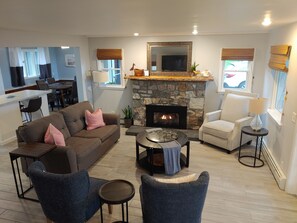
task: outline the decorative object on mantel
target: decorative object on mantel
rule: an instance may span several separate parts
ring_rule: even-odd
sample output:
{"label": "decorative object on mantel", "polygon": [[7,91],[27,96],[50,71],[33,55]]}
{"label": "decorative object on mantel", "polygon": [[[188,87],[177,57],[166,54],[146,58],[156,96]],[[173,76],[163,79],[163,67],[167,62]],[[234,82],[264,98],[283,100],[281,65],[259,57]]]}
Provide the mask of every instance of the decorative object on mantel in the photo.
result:
{"label": "decorative object on mantel", "polygon": [[132,66],[130,69],[130,71],[134,71],[134,76],[144,76],[144,69],[138,69],[134,66],[136,66],[134,62]]}
{"label": "decorative object on mantel", "polygon": [[199,65],[198,63],[197,65],[195,61],[194,63],[191,67],[191,71],[193,75],[197,75],[201,73],[199,72],[201,71],[197,70],[197,68]]}
{"label": "decorative object on mantel", "polygon": [[201,72],[201,76],[205,77],[209,77],[211,74],[212,73],[208,70],[205,70]]}
{"label": "decorative object on mantel", "polygon": [[133,115],[132,108],[128,105],[126,108],[122,109],[122,111],[124,115],[124,124],[125,128],[129,128],[133,123]]}
{"label": "decorative object on mantel", "polygon": [[144,69],[134,69],[134,75],[137,76],[144,76]]}

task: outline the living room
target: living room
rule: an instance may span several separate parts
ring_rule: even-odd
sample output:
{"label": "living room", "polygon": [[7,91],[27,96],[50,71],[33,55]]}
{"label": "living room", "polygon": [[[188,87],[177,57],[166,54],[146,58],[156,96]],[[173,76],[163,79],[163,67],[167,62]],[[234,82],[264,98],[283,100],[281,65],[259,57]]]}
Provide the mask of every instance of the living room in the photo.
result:
{"label": "living room", "polygon": [[[219,171],[228,172],[229,181],[234,177],[239,178],[245,174],[249,177],[251,173],[256,174],[251,176],[258,180],[269,178],[271,191],[266,193],[287,194],[297,194],[297,180],[295,168],[297,160],[296,156],[297,150],[296,124],[292,119],[293,113],[297,111],[296,96],[296,78],[294,74],[297,72],[296,57],[297,24],[293,17],[288,24],[283,24],[272,29],[265,28],[261,31],[239,32],[235,33],[225,32],[199,35],[193,36],[190,30],[188,35],[160,35],[142,36],[140,31],[140,36],[117,36],[113,35],[96,37],[96,34],[86,36],[80,35],[72,35],[50,28],[48,32],[42,31],[21,29],[16,26],[9,27],[1,26],[0,33],[0,47],[63,46],[79,47],[81,63],[81,72],[77,74],[79,97],[80,101],[88,100],[95,103],[95,107],[100,107],[105,112],[113,112],[121,114],[121,109],[132,104],[132,85],[130,80],[125,80],[126,86],[121,89],[110,89],[93,86],[89,70],[97,70],[96,50],[102,48],[123,49],[124,74],[131,75],[130,68],[134,62],[139,69],[147,69],[147,42],[169,42],[192,41],[192,61],[199,64],[198,69],[202,71],[208,69],[215,79],[207,83],[205,95],[205,113],[216,110],[220,107],[223,94],[218,90],[222,48],[254,48],[255,52],[251,92],[257,93],[261,96],[269,99],[271,104],[273,92],[273,79],[268,66],[271,46],[285,44],[292,46],[286,85],[287,94],[283,113],[281,117],[281,123],[274,118],[271,112],[261,117],[270,133],[265,138],[265,147],[273,157],[274,161],[286,182],[284,188],[279,189],[279,183],[272,174],[266,162],[263,170],[259,169],[243,169],[236,159],[237,152],[229,155],[203,144],[200,154],[195,151],[191,154],[193,167],[188,172],[207,170],[214,172],[212,191],[217,193],[209,193],[209,200],[205,208],[206,214],[204,222],[217,222],[240,221],[238,213],[242,213],[242,222],[260,222],[259,218],[255,217],[255,212],[247,214],[249,218],[245,221],[245,212],[236,212],[236,217],[226,214],[225,218],[218,216],[224,212],[212,212],[216,208],[221,209],[220,204],[225,205],[215,199],[215,194],[226,193],[228,187],[237,194],[246,193],[236,187],[236,180],[232,181],[235,185],[230,185],[227,181],[220,182]],[[135,176],[142,172],[134,168],[134,151],[129,154],[128,148],[134,149],[134,138],[129,138],[122,133],[120,143],[123,139],[123,146],[127,146],[126,150],[121,151],[117,154],[108,154],[90,171],[93,176],[105,178],[130,178],[134,177],[133,181],[139,182],[139,177],[136,181]],[[3,192],[1,211],[6,217],[0,217],[3,222],[19,221],[27,212],[19,209],[15,212],[5,207],[10,204],[14,207],[22,204],[11,197],[16,196],[14,186],[7,176],[3,180],[11,187],[2,186],[4,191],[11,191],[8,199],[4,197],[8,195]],[[284,213],[267,218],[266,222],[294,222],[296,215],[296,198],[289,198],[291,218],[282,219]],[[108,161],[126,153],[132,156],[120,164],[118,168],[113,175],[109,173],[113,169]],[[250,206],[237,207],[237,202],[244,198],[236,197],[224,210],[241,209],[250,208]],[[5,153],[1,151],[1,158],[8,160],[7,153],[16,143],[1,147]],[[216,162],[221,162],[231,168],[215,170]],[[3,170],[10,167],[8,161],[1,169],[5,176],[11,174]],[[253,187],[255,198],[251,203],[257,203],[257,190]],[[132,205],[139,207],[136,212],[140,212],[140,204],[137,199]],[[200,148],[200,144],[193,143],[193,148]],[[43,221],[38,213],[36,222]],[[240,169],[240,172],[233,172],[232,167]],[[202,157],[213,165],[207,164],[200,158]],[[36,206],[26,202],[34,210]],[[223,188],[219,188],[220,183],[226,184]],[[258,207],[260,210],[265,209],[265,205]],[[224,162],[227,160],[231,162],[230,166]],[[277,206],[282,205],[286,205],[280,201]],[[262,17],[257,19],[260,25]],[[131,166],[131,162],[133,166],[125,167],[125,163]],[[220,164],[219,168],[227,168]],[[206,210],[211,206],[211,212]],[[271,208],[269,214],[275,210]],[[295,5],[290,1],[291,7]],[[135,221],[139,220],[139,214]]]}

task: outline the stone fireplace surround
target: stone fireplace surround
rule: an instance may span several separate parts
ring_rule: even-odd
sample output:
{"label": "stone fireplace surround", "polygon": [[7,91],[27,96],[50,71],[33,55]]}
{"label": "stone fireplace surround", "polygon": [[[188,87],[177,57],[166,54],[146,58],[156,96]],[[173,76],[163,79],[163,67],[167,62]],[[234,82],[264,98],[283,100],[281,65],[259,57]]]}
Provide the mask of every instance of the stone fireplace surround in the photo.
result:
{"label": "stone fireplace surround", "polygon": [[206,81],[213,80],[212,78],[174,77],[169,76],[167,77],[140,77],[130,76],[126,78],[132,80],[133,101],[134,125],[142,126],[146,126],[146,105],[152,104],[157,105],[178,105],[187,107],[187,129],[199,129],[203,121],[205,97]]}

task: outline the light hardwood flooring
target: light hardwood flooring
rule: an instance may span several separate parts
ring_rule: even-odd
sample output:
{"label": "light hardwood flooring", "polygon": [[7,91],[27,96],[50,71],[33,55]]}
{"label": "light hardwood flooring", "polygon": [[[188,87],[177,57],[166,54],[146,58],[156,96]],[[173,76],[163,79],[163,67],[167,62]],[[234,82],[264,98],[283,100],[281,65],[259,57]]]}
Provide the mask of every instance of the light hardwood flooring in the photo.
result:
{"label": "light hardwood flooring", "polygon": [[[262,168],[252,168],[244,166],[237,161],[238,151],[228,154],[221,150],[198,142],[191,142],[190,168],[183,168],[177,176],[186,175],[190,173],[200,173],[205,170],[209,172],[210,176],[210,182],[202,217],[202,223],[270,223],[274,222],[289,223],[297,223],[297,198],[279,189],[266,163]],[[121,137],[117,144],[101,159],[89,170],[90,176],[112,180],[113,179],[126,179],[134,184],[136,191],[135,197],[129,203],[129,219],[131,223],[142,223],[142,216],[139,195],[140,175],[148,173],[135,165],[135,136],[125,136],[126,129],[121,128]],[[0,146],[0,223],[13,222],[46,222],[45,218],[39,203],[23,200],[17,197],[8,153],[17,146],[16,141],[5,146]],[[113,214],[108,214],[108,210],[105,204],[103,208],[104,214],[104,222],[109,223],[113,221],[121,219],[121,210],[119,205],[114,206]],[[100,222],[99,212],[88,222]],[[246,147],[244,152],[253,152],[252,148]],[[163,175],[157,174],[158,177],[166,177]]]}

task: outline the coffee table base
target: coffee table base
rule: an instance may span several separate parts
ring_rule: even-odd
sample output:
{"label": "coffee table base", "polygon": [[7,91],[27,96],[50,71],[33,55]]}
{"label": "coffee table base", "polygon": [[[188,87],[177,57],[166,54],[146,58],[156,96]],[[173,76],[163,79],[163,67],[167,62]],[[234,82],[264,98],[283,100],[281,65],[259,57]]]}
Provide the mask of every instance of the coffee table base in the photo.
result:
{"label": "coffee table base", "polygon": [[[150,175],[153,175],[155,173],[165,173],[165,169],[164,165],[152,165],[150,162],[149,158],[147,154],[147,151],[144,151],[139,154],[139,158],[138,162],[139,166],[143,168],[144,169],[148,170],[150,173]],[[182,152],[180,155],[180,162],[181,168],[186,167],[184,166],[188,167],[187,163],[187,159],[185,155]],[[154,155],[158,154],[162,154],[163,157],[163,153],[162,150],[158,151],[154,150]]]}

